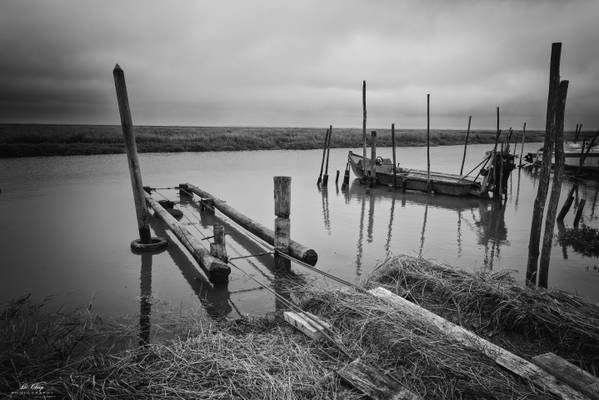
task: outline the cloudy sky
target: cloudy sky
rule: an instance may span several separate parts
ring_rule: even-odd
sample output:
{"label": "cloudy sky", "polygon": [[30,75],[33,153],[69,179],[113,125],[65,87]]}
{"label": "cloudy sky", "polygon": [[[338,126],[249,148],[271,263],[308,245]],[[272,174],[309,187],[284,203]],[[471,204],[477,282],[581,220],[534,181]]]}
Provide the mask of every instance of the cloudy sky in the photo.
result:
{"label": "cloudy sky", "polygon": [[587,129],[599,128],[599,0],[520,0],[516,1],[468,0],[372,0],[295,0],[185,0],[94,1],[82,0],[0,0],[0,122],[119,124],[111,70],[117,62],[125,71],[135,124],[143,125],[326,126],[361,127],[361,81],[368,81],[368,127],[387,127],[393,122],[404,128],[425,128],[427,92],[431,94],[431,127],[436,128],[464,128],[471,113],[474,128],[493,128],[496,105],[502,109],[502,127],[520,127],[525,120],[532,129],[543,129],[551,42],[563,41],[561,76],[570,81],[567,105],[566,129],[581,121]]}

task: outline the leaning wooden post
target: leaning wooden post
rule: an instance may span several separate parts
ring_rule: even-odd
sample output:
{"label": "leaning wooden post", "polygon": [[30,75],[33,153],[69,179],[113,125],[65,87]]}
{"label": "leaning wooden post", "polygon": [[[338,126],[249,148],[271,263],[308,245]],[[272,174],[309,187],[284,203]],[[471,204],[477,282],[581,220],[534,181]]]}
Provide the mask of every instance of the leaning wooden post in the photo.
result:
{"label": "leaning wooden post", "polygon": [[548,284],[548,275],[549,265],[553,240],[553,236],[558,204],[561,192],[564,166],[564,151],[563,147],[564,135],[563,137],[565,106],[569,81],[562,81],[559,86],[558,90],[557,99],[554,104],[555,116],[555,164],[553,182],[545,220],[545,230],[542,243],[542,247],[539,266],[539,271],[538,286],[547,288]]}
{"label": "leaning wooden post", "polygon": [[213,227],[213,243],[210,244],[210,254],[215,257],[225,262],[228,262],[228,258],[226,248],[225,234],[225,230],[223,226],[214,224]]}
{"label": "leaning wooden post", "polygon": [[393,187],[396,188],[397,186],[397,173],[396,168],[397,170],[396,155],[395,132],[395,125],[396,124],[392,123],[391,128],[392,148],[393,168]]}
{"label": "leaning wooden post", "polygon": [[468,142],[469,134],[470,133],[471,121],[472,116],[469,116],[467,131],[464,147],[463,157],[460,170],[460,177],[463,173],[463,169],[466,155]]}
{"label": "leaning wooden post", "polygon": [[328,140],[329,136],[329,131],[328,128],[325,134],[325,138],[323,148],[320,171],[319,176],[317,180],[317,186],[320,186],[322,179],[324,164],[327,147]]}
{"label": "leaning wooden post", "polygon": [[[117,63],[113,71],[113,75],[115,83],[117,99],[128,161],[130,176],[135,206],[140,240],[141,244],[150,244],[152,240],[149,225],[149,219],[150,217],[144,197],[144,193],[139,160],[138,158],[134,132],[126,85],[123,71]],[[135,241],[131,244],[134,245]]]}
{"label": "leaning wooden post", "polygon": [[328,173],[329,161],[332,132],[333,128],[331,124],[329,128],[329,133],[326,152],[326,159],[325,170],[322,182],[322,187],[327,187],[328,185]]}
{"label": "leaning wooden post", "polygon": [[430,94],[427,94],[427,192],[430,192],[431,188],[430,175]]}
{"label": "leaning wooden post", "polygon": [[277,176],[273,178],[274,184],[275,222],[275,238],[274,242],[275,252],[275,266],[278,271],[290,271],[290,259],[280,256],[280,253],[289,254],[290,232],[290,193],[291,177],[283,176]]}
{"label": "leaning wooden post", "polygon": [[370,186],[373,187],[376,185],[376,131],[372,131],[371,134],[371,167],[370,182]]}
{"label": "leaning wooden post", "polygon": [[520,155],[519,160],[519,166],[521,167],[522,165],[523,149],[525,141],[526,123],[527,122],[524,122],[523,127],[522,138]]}
{"label": "leaning wooden post", "polygon": [[363,117],[362,125],[363,141],[363,169],[365,173],[366,171],[367,145],[366,122],[367,118],[366,103],[366,82],[364,79],[362,87],[362,95]]}
{"label": "leaning wooden post", "polygon": [[533,213],[531,224],[531,231],[528,249],[528,256],[526,278],[526,284],[529,286],[535,286],[537,281],[537,265],[539,254],[540,231],[542,224],[549,181],[554,139],[554,115],[553,110],[560,79],[559,75],[561,50],[561,43],[553,43],[551,53],[549,86],[546,121],[545,137],[543,149],[543,164],[539,179],[539,183],[536,197],[534,202]]}

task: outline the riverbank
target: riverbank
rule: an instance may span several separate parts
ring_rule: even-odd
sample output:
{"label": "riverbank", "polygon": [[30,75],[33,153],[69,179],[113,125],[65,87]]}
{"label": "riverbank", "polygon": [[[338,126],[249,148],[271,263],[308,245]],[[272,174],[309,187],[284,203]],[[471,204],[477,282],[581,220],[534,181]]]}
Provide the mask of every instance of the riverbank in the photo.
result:
{"label": "riverbank", "polygon": [[[331,290],[301,287],[292,292],[302,307],[328,320],[335,331],[334,342],[314,342],[287,325],[279,315],[256,319],[210,322],[188,319],[168,322],[164,327],[176,328],[175,337],[154,340],[152,344],[136,347],[136,333],[118,324],[109,323],[85,310],[73,316],[56,315],[41,322],[31,320],[40,311],[25,300],[6,306],[1,314],[0,394],[6,395],[23,383],[45,381],[47,386],[70,397],[101,398],[111,397],[317,399],[342,398],[361,398],[359,393],[344,384],[335,373],[355,358],[389,375],[407,389],[427,399],[509,399],[513,398],[550,399],[554,397],[504,369],[479,353],[454,342],[429,325],[369,295],[348,290]],[[459,324],[525,358],[551,351],[595,374],[599,371],[599,308],[564,292],[529,289],[518,286],[504,273],[471,274],[411,257],[397,257],[389,260],[379,267],[366,283],[367,287],[382,286]],[[126,341],[135,346],[124,349]]]}
{"label": "riverbank", "polygon": [[[322,148],[326,129],[322,128],[254,128],[232,127],[184,127],[136,126],[138,152],[174,152],[234,151],[245,150],[314,149]],[[41,125],[5,124],[0,126],[0,158],[19,157],[106,154],[124,153],[124,145],[120,126],[96,125]],[[335,128],[330,145],[336,148],[354,148],[362,146],[362,129]],[[466,132],[461,130],[435,130],[431,131],[431,146],[464,144]],[[412,130],[397,129],[396,134],[396,146],[419,146],[426,145],[426,132],[422,130]],[[494,143],[496,132],[488,130],[475,130],[470,133],[469,143]],[[391,134],[389,129],[378,129],[377,145],[384,146],[391,146]],[[539,131],[529,131],[526,136],[526,141],[543,141],[543,133]]]}

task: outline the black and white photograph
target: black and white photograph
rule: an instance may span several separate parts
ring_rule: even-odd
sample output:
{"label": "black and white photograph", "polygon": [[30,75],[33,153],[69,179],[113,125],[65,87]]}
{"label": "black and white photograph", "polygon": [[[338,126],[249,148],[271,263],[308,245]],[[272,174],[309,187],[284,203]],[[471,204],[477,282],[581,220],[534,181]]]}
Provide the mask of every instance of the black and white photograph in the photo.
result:
{"label": "black and white photograph", "polygon": [[462,399],[599,399],[599,0],[228,0],[0,0],[0,399],[375,399]]}

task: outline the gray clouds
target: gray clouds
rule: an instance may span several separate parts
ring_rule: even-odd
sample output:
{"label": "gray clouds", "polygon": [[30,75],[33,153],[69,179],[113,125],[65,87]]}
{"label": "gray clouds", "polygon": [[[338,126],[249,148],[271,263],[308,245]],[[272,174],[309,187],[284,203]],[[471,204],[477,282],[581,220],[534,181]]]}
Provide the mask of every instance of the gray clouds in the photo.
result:
{"label": "gray clouds", "polygon": [[582,121],[588,129],[599,125],[599,56],[595,49],[599,31],[593,19],[599,12],[599,2],[587,0],[559,1],[370,1],[342,0],[330,1],[146,1],[4,0],[0,5],[0,122],[118,123],[111,69],[117,61],[125,71],[136,124],[307,126],[361,126],[361,80],[368,81],[369,127],[387,127],[392,121],[402,127],[424,127],[426,93],[431,93],[432,127],[462,128],[471,113],[475,128],[492,127],[495,107],[501,106],[503,126],[519,127],[525,120],[533,128],[543,128],[546,101],[550,44],[554,41],[563,41],[562,78],[570,80],[566,123],[570,126]]}

